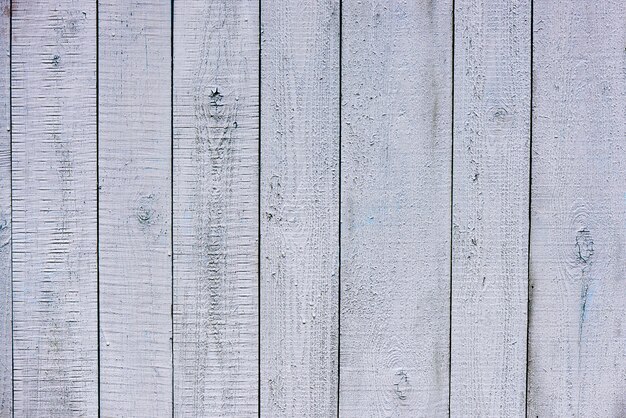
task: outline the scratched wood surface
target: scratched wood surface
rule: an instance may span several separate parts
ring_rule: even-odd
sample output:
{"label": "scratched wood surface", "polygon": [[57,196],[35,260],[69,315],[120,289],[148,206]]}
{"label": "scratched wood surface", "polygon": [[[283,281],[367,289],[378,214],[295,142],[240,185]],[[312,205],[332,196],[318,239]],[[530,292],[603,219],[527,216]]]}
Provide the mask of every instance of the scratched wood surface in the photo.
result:
{"label": "scratched wood surface", "polygon": [[11,305],[12,301],[11,268],[11,147],[10,124],[10,44],[11,4],[10,0],[1,0],[0,5],[0,417],[12,416],[13,397],[12,392],[12,312]]}
{"label": "scratched wood surface", "polygon": [[96,6],[92,1],[56,0],[52,1],[14,1],[12,15],[12,140],[13,330],[14,416],[96,416],[98,407],[97,278],[97,202],[96,179],[97,174],[96,75]]}
{"label": "scratched wood surface", "polygon": [[456,0],[455,6],[454,126],[452,252],[451,407],[452,416],[521,416],[525,415],[528,261],[529,148],[530,132],[530,1],[487,2],[480,0]]}
{"label": "scratched wood surface", "polygon": [[339,223],[339,31],[340,19],[339,0],[328,0],[300,2],[271,0],[263,3],[261,14],[261,125],[260,209],[261,235],[261,304],[260,308],[261,326],[261,415],[265,417],[308,417],[335,416],[337,407]]}
{"label": "scratched wood surface", "polygon": [[174,326],[174,403],[176,416],[249,417],[258,415],[258,228],[259,82],[259,1],[243,0],[189,0],[174,2]]}
{"label": "scratched wood surface", "polygon": [[442,416],[448,412],[450,240],[450,220],[452,28],[451,1],[415,2],[366,0],[343,3],[342,60],[342,87],[341,304],[340,417],[378,416],[389,417]]}
{"label": "scratched wood surface", "polygon": [[533,132],[531,247],[530,280],[529,377],[528,412],[530,416],[626,416],[626,225],[626,66],[624,44],[626,37],[626,3],[614,0],[601,2],[565,0],[558,2],[536,2],[534,7]]}
{"label": "scratched wood surface", "polygon": [[116,416],[305,417],[626,416],[626,161],[626,5],[616,0],[504,1],[300,0],[129,0],[0,0],[0,416]]}
{"label": "scratched wood surface", "polygon": [[155,1],[103,1],[99,4],[99,214],[100,308],[100,407],[102,416],[172,416],[172,337],[171,152],[172,143],[171,120],[171,9],[169,2]]}

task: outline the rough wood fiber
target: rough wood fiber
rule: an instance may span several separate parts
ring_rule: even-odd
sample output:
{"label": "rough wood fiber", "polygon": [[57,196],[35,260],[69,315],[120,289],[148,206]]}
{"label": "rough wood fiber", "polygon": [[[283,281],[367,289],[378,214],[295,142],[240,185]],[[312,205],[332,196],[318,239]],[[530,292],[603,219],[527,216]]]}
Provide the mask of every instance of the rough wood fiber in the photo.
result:
{"label": "rough wood fiber", "polygon": [[172,415],[172,383],[171,300],[172,294],[171,235],[171,3],[156,0],[99,2],[99,93],[100,281],[101,412],[103,416],[159,417]]}
{"label": "rough wood fiber", "polygon": [[10,25],[11,11],[10,0],[1,0],[0,5],[0,417],[7,417],[12,416],[12,314],[11,305],[12,301],[11,270],[11,168],[10,103]]}
{"label": "rough wood fiber", "polygon": [[381,416],[386,417],[447,416],[448,410],[450,241],[451,111],[452,1],[419,2],[363,0],[343,3],[342,76],[342,206],[340,410],[341,417]]}
{"label": "rough wood fiber", "polygon": [[303,1],[287,1],[269,0],[262,5],[261,21],[262,27],[261,148],[261,417],[327,417],[336,415],[337,399],[339,200],[338,184],[339,134],[339,0]]}
{"label": "rough wood fiber", "polygon": [[626,35],[626,4],[622,1],[562,0],[558,2],[534,2],[533,128],[531,264],[528,416],[582,416],[611,417],[626,416],[626,223],[626,56],[624,51]]}
{"label": "rough wood fiber", "polygon": [[451,404],[451,416],[523,416],[525,412],[528,261],[528,215],[530,112],[530,0],[512,0],[504,2],[476,0],[456,0],[455,5],[455,37],[453,198]]}
{"label": "rough wood fiber", "polygon": [[11,305],[12,298],[11,291],[11,146],[10,93],[9,89],[10,75],[11,4],[10,0],[1,0],[0,5],[0,417],[11,417],[13,412],[13,386],[12,375],[13,371],[12,344],[13,337],[11,319],[12,314]]}
{"label": "rough wood fiber", "polygon": [[258,205],[259,97],[259,2],[255,0],[187,0],[174,2],[174,329],[174,412],[176,416],[249,417],[258,415]]}
{"label": "rough wood fiber", "polygon": [[12,168],[14,344],[14,416],[37,417],[97,416],[98,400],[97,279],[96,44],[96,7],[93,1],[59,0],[13,1],[12,62],[13,164]]}

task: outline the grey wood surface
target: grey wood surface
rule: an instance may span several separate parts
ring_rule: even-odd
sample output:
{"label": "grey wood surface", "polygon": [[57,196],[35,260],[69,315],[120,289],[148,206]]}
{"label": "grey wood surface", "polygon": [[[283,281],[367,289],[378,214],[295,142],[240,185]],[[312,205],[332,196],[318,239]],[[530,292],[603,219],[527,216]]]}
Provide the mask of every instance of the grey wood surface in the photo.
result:
{"label": "grey wood surface", "polygon": [[342,90],[341,295],[340,417],[378,416],[387,417],[443,416],[448,413],[450,252],[452,61],[452,1],[414,2],[366,0],[343,3],[342,54]]}
{"label": "grey wood surface", "polygon": [[535,416],[626,417],[626,311],[625,297],[626,199],[626,5],[616,0],[505,1],[301,0],[123,0],[0,0],[0,418],[16,416],[400,417]]}
{"label": "grey wood surface", "polygon": [[12,359],[12,321],[11,244],[11,172],[10,97],[10,43],[11,7],[10,0],[1,0],[0,5],[0,417],[12,416],[13,397],[12,392],[13,388],[12,379],[13,368]]}
{"label": "grey wood surface", "polygon": [[259,1],[241,0],[187,0],[174,3],[174,316],[174,404],[176,416],[245,417],[258,415],[258,267],[259,65]]}
{"label": "grey wood surface", "polygon": [[532,200],[531,235],[528,412],[530,416],[592,416],[613,417],[626,416],[626,152],[624,148],[626,136],[626,3],[614,0],[601,2],[567,0],[558,2],[536,2],[534,9],[533,124]]}
{"label": "grey wood surface", "polygon": [[94,2],[70,0],[13,1],[11,82],[12,96],[12,179],[13,367],[14,415],[28,417],[51,416],[97,416],[98,401],[97,280],[97,210],[96,39],[96,8]]}
{"label": "grey wood surface", "polygon": [[451,416],[497,416],[516,417],[525,415],[528,262],[529,148],[530,132],[531,2],[527,0],[514,0],[506,2],[488,2],[473,0],[456,0],[455,8],[453,207],[451,370]]}
{"label": "grey wood surface", "polygon": [[99,1],[99,251],[100,273],[100,410],[102,416],[160,417],[172,415],[172,240],[171,151],[172,144],[171,117],[171,3],[156,0],[140,1]]}
{"label": "grey wood surface", "polygon": [[261,412],[262,417],[321,417],[336,415],[337,396],[339,209],[339,0],[304,1],[269,0],[263,3],[261,13],[261,163],[260,171],[261,273],[261,337]]}

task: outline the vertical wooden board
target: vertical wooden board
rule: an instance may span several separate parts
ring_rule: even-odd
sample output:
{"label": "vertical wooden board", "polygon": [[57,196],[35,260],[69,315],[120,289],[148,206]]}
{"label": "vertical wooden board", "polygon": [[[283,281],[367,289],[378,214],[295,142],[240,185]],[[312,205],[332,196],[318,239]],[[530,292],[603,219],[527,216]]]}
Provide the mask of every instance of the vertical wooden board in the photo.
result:
{"label": "vertical wooden board", "polygon": [[452,294],[451,369],[451,416],[523,416],[525,412],[528,263],[528,229],[530,112],[530,0],[512,0],[504,2],[486,2],[482,0],[456,0],[455,6],[454,116]]}
{"label": "vertical wooden board", "polygon": [[336,415],[337,408],[339,201],[339,84],[340,11],[338,0],[304,1],[282,1],[270,0],[262,4],[261,22],[261,251],[261,417],[324,417]]}
{"label": "vertical wooden board", "polygon": [[11,238],[11,151],[10,118],[10,41],[11,7],[10,0],[1,0],[0,5],[0,417],[12,416],[12,331]]}
{"label": "vertical wooden board", "polygon": [[171,179],[171,3],[153,0],[143,1],[101,0],[99,4],[99,144],[100,232],[99,236],[100,284],[100,374],[101,412],[103,416],[166,416],[172,414],[172,339]]}
{"label": "vertical wooden board", "polygon": [[174,2],[174,309],[174,412],[176,416],[252,417],[258,415],[258,224],[259,105],[259,2],[255,0],[187,0]]}
{"label": "vertical wooden board", "polygon": [[13,127],[12,142],[12,190],[14,341],[14,416],[96,416],[98,407],[97,274],[97,227],[96,26],[96,6],[92,1],[61,0],[47,1],[13,1],[12,58],[11,74]]}
{"label": "vertical wooden board", "polygon": [[452,6],[450,1],[422,2],[365,0],[343,3],[342,68],[341,324],[340,417],[380,416],[389,417],[444,416],[448,414],[450,250],[451,142]]}
{"label": "vertical wooden board", "polygon": [[626,134],[626,61],[624,51],[626,35],[626,4],[622,1],[562,0],[558,2],[534,2],[533,85],[532,194],[528,410],[529,416],[626,416],[626,411],[626,243],[626,152],[624,145]]}

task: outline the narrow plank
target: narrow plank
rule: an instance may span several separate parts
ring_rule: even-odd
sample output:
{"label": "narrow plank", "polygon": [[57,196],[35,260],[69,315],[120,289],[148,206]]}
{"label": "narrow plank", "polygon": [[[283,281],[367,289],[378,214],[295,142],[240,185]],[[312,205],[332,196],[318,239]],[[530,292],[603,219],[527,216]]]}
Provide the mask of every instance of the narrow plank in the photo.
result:
{"label": "narrow plank", "polygon": [[452,1],[418,2],[365,0],[343,3],[342,89],[341,324],[340,417],[382,416],[389,417],[444,416],[448,414],[450,250],[451,143]]}
{"label": "narrow plank", "polygon": [[261,348],[261,415],[265,417],[318,417],[335,416],[337,412],[339,204],[339,30],[340,20],[338,0],[305,1],[289,0],[285,1],[269,0],[262,5],[261,84]]}
{"label": "narrow plank", "polygon": [[455,6],[453,209],[451,376],[451,416],[521,416],[525,415],[528,261],[528,225],[530,110],[530,0],[512,0],[505,2],[487,2],[480,0],[456,0]]}
{"label": "narrow plank", "polygon": [[533,120],[530,323],[529,338],[529,381],[528,416],[626,416],[626,309],[624,298],[626,291],[626,152],[624,145],[626,134],[626,65],[624,59],[624,41],[626,37],[626,4],[622,1],[562,0],[558,2],[535,2],[534,11]]}
{"label": "narrow plank", "polygon": [[174,2],[174,328],[174,411],[176,416],[247,417],[258,416],[258,224],[259,106],[259,0],[182,0]]}
{"label": "narrow plank", "polygon": [[101,0],[99,4],[99,141],[100,233],[99,238],[100,282],[101,412],[103,416],[167,416],[172,414],[172,335],[171,300],[172,296],[171,219],[171,3],[154,0],[143,1]]}
{"label": "narrow plank", "polygon": [[0,0],[0,7],[0,308],[0,417],[7,417],[12,416],[13,407],[12,402],[12,318],[11,251],[11,151],[10,118],[10,41],[11,7],[10,0]]}
{"label": "narrow plank", "polygon": [[13,127],[12,144],[13,265],[14,341],[14,416],[96,416],[98,408],[97,273],[97,222],[96,31],[96,6],[94,2],[84,0],[29,0],[13,1],[12,60],[11,74]]}

